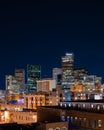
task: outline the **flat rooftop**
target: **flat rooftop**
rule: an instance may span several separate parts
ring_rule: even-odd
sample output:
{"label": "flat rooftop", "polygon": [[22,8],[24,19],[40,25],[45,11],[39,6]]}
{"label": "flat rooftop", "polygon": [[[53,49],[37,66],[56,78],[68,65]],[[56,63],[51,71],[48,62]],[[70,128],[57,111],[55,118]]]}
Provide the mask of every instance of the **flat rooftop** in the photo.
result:
{"label": "flat rooftop", "polygon": [[71,103],[72,102],[79,102],[82,103],[80,102],[85,103],[92,103],[90,102],[95,103],[104,103],[104,100],[77,100],[75,101],[64,101],[62,102],[67,102]]}
{"label": "flat rooftop", "polygon": [[100,114],[104,114],[104,109],[102,110],[103,109],[99,110],[98,110],[94,108],[90,109],[92,108],[86,108],[88,109],[74,107],[70,107],[66,106],[68,107],[62,106],[42,106],[38,108],[43,108],[41,107],[46,108],[58,109],[65,110],[73,110],[83,112],[96,113]]}

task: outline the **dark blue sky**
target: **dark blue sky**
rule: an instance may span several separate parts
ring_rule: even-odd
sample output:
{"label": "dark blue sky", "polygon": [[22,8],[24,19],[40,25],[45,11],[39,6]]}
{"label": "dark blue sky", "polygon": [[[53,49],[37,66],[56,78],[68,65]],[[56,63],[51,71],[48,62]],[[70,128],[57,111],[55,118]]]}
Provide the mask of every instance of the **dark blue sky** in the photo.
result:
{"label": "dark blue sky", "polygon": [[61,67],[61,56],[65,55],[65,52],[73,52],[75,56],[75,67],[87,67],[89,74],[95,74],[104,78],[104,8],[104,4],[95,0],[91,0],[91,2],[79,1],[77,0],[72,2],[66,1],[50,1],[29,2],[15,2],[0,3],[0,62],[0,88],[4,88],[5,82],[5,74],[14,74],[14,70],[20,68],[26,68],[26,64],[38,64],[42,66],[42,76],[51,77],[52,68],[57,67]]}

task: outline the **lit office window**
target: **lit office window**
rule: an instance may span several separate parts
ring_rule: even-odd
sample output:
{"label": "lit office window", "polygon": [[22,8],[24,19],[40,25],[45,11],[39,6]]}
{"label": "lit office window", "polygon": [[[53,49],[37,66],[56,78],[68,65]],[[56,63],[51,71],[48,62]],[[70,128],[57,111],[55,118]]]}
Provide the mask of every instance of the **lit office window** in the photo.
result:
{"label": "lit office window", "polygon": [[98,120],[98,127],[100,128],[102,125],[102,121],[100,120]]}

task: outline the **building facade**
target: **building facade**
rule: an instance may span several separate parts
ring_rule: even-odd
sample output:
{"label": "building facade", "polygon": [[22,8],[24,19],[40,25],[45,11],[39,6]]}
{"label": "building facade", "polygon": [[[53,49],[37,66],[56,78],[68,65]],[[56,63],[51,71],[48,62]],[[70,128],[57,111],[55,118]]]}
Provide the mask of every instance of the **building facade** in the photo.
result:
{"label": "building facade", "polygon": [[74,54],[72,53],[66,53],[66,55],[62,57],[62,82],[63,90],[69,90],[70,88],[70,84],[71,86],[74,82]]}
{"label": "building facade", "polygon": [[[37,111],[37,121],[40,122],[48,121],[49,122],[56,122],[61,121],[65,122],[67,121],[69,125],[69,128],[73,126],[74,126],[74,128],[84,129],[97,130],[104,130],[104,112],[103,114],[104,109],[100,111],[95,111],[95,109],[91,110],[89,108],[89,111],[83,109],[69,108],[65,106],[66,107],[59,107],[55,106],[57,107],[39,107]],[[44,114],[43,112],[44,110]]]}
{"label": "building facade", "polygon": [[57,80],[56,81],[56,85],[61,85],[62,79],[62,69],[60,68],[53,68],[52,72],[53,76],[53,79]]}
{"label": "building facade", "polygon": [[16,69],[15,72],[15,78],[17,81],[18,82],[21,84],[25,84],[25,70],[23,69]]}
{"label": "building facade", "polygon": [[86,78],[88,74],[88,72],[86,68],[74,68],[74,82],[77,83],[83,83]]}
{"label": "building facade", "polygon": [[45,106],[45,95],[41,94],[27,94],[29,95],[25,95],[24,98],[24,108],[29,109],[37,109],[38,106]]}
{"label": "building facade", "polygon": [[20,92],[20,85],[17,81],[15,77],[11,75],[6,75],[6,89],[8,92],[9,93],[13,94],[11,93],[16,94]]}
{"label": "building facade", "polygon": [[13,77],[12,75],[7,75],[6,74],[5,79],[6,90],[8,90],[9,86],[12,85]]}
{"label": "building facade", "polygon": [[36,112],[24,111],[21,112],[17,111],[9,111],[5,110],[7,111],[0,111],[0,124],[15,123],[22,124],[26,124],[33,123],[37,122],[37,113]]}
{"label": "building facade", "polygon": [[38,130],[69,130],[68,122],[60,122],[62,121],[58,122],[47,122],[49,121],[41,123],[39,124],[41,125],[37,125],[39,126],[35,129]]}
{"label": "building facade", "polygon": [[56,80],[52,79],[44,79],[37,81],[37,92],[42,91],[43,92],[47,92],[51,91],[56,88]]}
{"label": "building facade", "polygon": [[37,65],[27,65],[27,82],[28,88],[28,92],[36,92],[37,90],[37,81],[41,79],[41,66]]}

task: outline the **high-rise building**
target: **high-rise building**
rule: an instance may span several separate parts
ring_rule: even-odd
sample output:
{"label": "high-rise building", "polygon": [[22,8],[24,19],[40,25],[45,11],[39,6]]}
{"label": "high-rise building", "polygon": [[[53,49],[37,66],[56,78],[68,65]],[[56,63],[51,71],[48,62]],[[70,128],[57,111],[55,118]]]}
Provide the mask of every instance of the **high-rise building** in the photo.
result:
{"label": "high-rise building", "polygon": [[86,86],[86,91],[95,91],[97,88],[97,86],[99,90],[100,88],[98,87],[101,87],[102,78],[100,77],[95,76],[97,75],[88,75],[85,79],[83,84]]}
{"label": "high-rise building", "polygon": [[9,93],[13,94],[20,93],[20,86],[16,80],[14,76],[10,75],[6,75],[6,89]]}
{"label": "high-rise building", "polygon": [[88,72],[86,68],[75,68],[74,71],[74,82],[77,83],[83,83],[88,74]]}
{"label": "high-rise building", "polygon": [[27,79],[28,91],[31,92],[36,92],[37,90],[37,81],[41,79],[41,66],[39,65],[27,65]]}
{"label": "high-rise building", "polygon": [[74,84],[74,54],[72,53],[66,53],[66,55],[62,57],[62,88],[65,93],[65,97],[66,101],[70,101],[71,99],[70,90],[70,86]]}
{"label": "high-rise building", "polygon": [[53,68],[52,74],[53,72],[53,79],[57,80],[56,81],[56,85],[61,85],[62,75],[62,69],[60,68]]}
{"label": "high-rise building", "polygon": [[23,93],[27,91],[27,86],[25,84],[25,73],[23,69],[16,69],[15,72],[15,76],[11,75],[6,75],[5,79],[6,89],[6,91],[7,89],[9,93],[16,93],[14,94],[19,93]]}
{"label": "high-rise building", "polygon": [[15,72],[15,78],[17,82],[21,84],[25,84],[25,70],[23,69],[16,69]]}
{"label": "high-rise building", "polygon": [[72,53],[66,53],[66,55],[62,57],[62,82],[63,90],[69,90],[70,88],[70,84],[71,86],[74,82],[74,54]]}
{"label": "high-rise building", "polygon": [[7,75],[6,74],[5,79],[6,90],[8,90],[8,87],[12,84],[13,76],[11,75]]}

